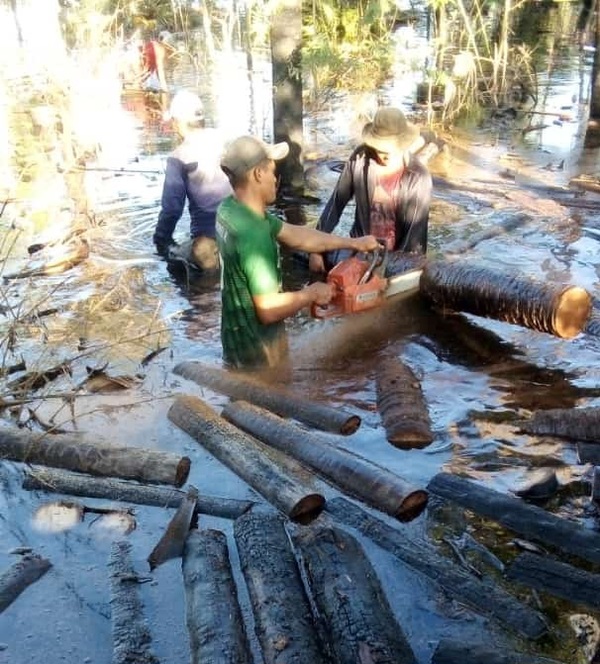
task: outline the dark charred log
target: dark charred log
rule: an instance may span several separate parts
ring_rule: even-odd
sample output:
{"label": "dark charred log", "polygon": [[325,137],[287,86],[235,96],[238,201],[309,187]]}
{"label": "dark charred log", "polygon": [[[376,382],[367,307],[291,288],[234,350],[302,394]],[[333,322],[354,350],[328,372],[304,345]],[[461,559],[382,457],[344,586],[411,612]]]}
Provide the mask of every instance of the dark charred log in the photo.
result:
{"label": "dark charred log", "polygon": [[192,530],[188,536],[183,554],[183,573],[186,602],[186,621],[190,639],[191,659],[192,664],[251,664],[252,660],[232,572],[225,533],[214,530]]}
{"label": "dark charred log", "polygon": [[188,396],[181,396],[175,400],[168,413],[169,419],[186,432],[220,461],[228,467],[291,519],[303,523],[308,523],[318,516],[324,507],[325,500],[323,496],[310,487],[313,479],[300,464],[277,451],[270,448],[225,420],[199,398]]}
{"label": "dark charred log", "polygon": [[2,573],[0,576],[0,613],[4,612],[17,598],[25,589],[43,576],[52,566],[48,560],[34,553],[28,553]]}
{"label": "dark charred log", "polygon": [[534,412],[529,419],[518,423],[519,429],[524,432],[537,435],[546,435],[569,439],[600,443],[600,407],[564,409],[560,408]]}
{"label": "dark charred log", "polygon": [[554,335],[563,338],[572,338],[583,330],[591,310],[591,298],[588,292],[582,288],[574,286],[555,286],[495,271],[488,268],[458,261],[438,260],[426,263],[420,283],[420,293],[437,307],[444,310],[460,311],[498,320]]}
{"label": "dark charred log", "polygon": [[361,420],[358,416],[347,413],[343,410],[308,401],[279,386],[270,385],[252,380],[248,375],[224,371],[199,362],[183,362],[174,368],[174,372],[199,384],[215,390],[235,399],[242,399],[272,411],[283,417],[292,418],[318,429],[346,435],[354,433],[360,425]]}
{"label": "dark charred log", "polygon": [[504,648],[491,648],[489,644],[479,644],[466,640],[459,641],[450,639],[443,639],[438,643],[431,660],[431,664],[551,664],[564,664],[556,660],[521,652],[508,651]]}
{"label": "dark charred log", "polygon": [[226,405],[222,413],[223,417],[265,443],[291,456],[310,467],[326,479],[335,483],[338,487],[371,505],[403,521],[408,521],[419,515],[427,505],[427,494],[391,472],[348,451],[337,447],[316,432],[307,431],[292,423],[246,402],[240,401]]}
{"label": "dark charred log", "polygon": [[396,447],[403,449],[423,448],[429,445],[434,439],[431,429],[431,424],[425,399],[419,381],[411,369],[397,358],[386,357],[378,366],[376,375],[377,405],[386,433],[387,440]]}
{"label": "dark charred log", "polygon": [[295,557],[292,551],[282,517],[277,514],[267,514],[252,510],[234,522],[234,534],[239,553],[241,567],[246,581],[256,623],[255,629],[261,646],[265,664],[324,664],[329,661],[323,655],[313,619],[309,600],[306,594]]}

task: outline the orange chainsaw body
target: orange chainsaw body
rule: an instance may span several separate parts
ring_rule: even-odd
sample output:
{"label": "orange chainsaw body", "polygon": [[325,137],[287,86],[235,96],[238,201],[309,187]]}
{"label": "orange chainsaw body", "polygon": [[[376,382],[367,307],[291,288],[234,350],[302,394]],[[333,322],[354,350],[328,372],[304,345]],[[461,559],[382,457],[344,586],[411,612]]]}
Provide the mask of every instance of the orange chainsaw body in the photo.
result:
{"label": "orange chainsaw body", "polygon": [[312,315],[316,318],[328,318],[365,311],[380,306],[385,298],[384,293],[389,281],[381,275],[385,266],[381,265],[375,270],[375,260],[380,259],[377,255],[372,261],[353,256],[333,266],[327,276],[327,282],[334,287],[335,293],[330,303],[323,307],[317,306],[312,308]]}

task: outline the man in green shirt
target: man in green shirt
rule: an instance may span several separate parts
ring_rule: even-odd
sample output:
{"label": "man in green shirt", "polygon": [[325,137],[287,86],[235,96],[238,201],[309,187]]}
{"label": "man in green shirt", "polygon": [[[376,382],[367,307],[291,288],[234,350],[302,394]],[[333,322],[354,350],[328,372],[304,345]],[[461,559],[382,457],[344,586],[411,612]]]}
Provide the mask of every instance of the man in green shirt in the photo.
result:
{"label": "man in green shirt", "polygon": [[286,157],[290,148],[286,143],[270,145],[252,136],[242,136],[228,145],[221,159],[221,167],[229,179],[234,193],[222,202],[217,210],[217,238],[222,264],[222,300],[221,335],[225,363],[236,368],[273,367],[287,358],[287,343],[284,320],[312,304],[323,306],[330,302],[334,293],[331,285],[320,282],[311,284],[298,291],[283,293],[279,256],[279,242],[295,250],[317,253],[339,249],[348,249],[360,252],[372,251],[379,247],[376,238],[370,235],[358,238],[343,237],[300,226],[290,225],[266,210],[267,206],[275,201],[277,189],[276,162]]}

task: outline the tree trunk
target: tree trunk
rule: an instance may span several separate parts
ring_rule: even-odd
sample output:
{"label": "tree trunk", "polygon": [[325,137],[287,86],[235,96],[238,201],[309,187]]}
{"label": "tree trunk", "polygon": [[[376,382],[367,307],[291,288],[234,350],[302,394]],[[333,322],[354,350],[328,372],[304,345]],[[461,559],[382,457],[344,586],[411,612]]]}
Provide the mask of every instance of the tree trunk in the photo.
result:
{"label": "tree trunk", "polygon": [[52,566],[48,560],[36,554],[26,554],[9,568],[0,575],[0,614],[7,609],[12,602],[28,587],[44,575]]}
{"label": "tree trunk", "polygon": [[189,457],[180,457],[168,453],[147,449],[132,447],[114,447],[83,442],[78,437],[66,434],[41,436],[35,433],[7,428],[1,428],[0,433],[0,457],[26,463],[33,463],[83,472],[93,475],[112,476],[159,484],[172,484],[178,487],[184,484],[189,474],[191,463]]}
{"label": "tree trunk", "polygon": [[310,426],[334,433],[349,435],[357,430],[361,422],[360,417],[346,412],[342,409],[332,407],[309,401],[283,388],[253,380],[246,374],[224,371],[199,362],[187,361],[176,366],[173,372],[232,398],[244,400],[272,411],[283,417],[293,418]]}
{"label": "tree trunk", "polygon": [[357,541],[351,536],[336,528],[314,527],[305,528],[293,536],[294,545],[299,549],[310,589],[318,611],[322,618],[334,661],[346,664],[363,664],[370,661],[379,664],[416,664],[416,659],[403,633],[394,616],[374,570]]}
{"label": "tree trunk", "polygon": [[266,514],[259,511],[251,511],[234,522],[234,534],[238,549],[241,567],[246,581],[255,619],[255,629],[260,643],[265,664],[326,664],[327,660],[322,653],[311,611],[310,605],[289,540],[282,517],[276,514]]}
{"label": "tree trunk", "polygon": [[420,293],[440,308],[465,312],[518,325],[564,338],[572,338],[583,330],[591,309],[591,298],[588,292],[582,288],[573,286],[555,286],[491,270],[487,268],[458,261],[438,260],[426,263],[420,283]]}
{"label": "tree trunk", "polygon": [[323,436],[301,428],[288,421],[243,401],[227,404],[221,415],[226,419],[271,447],[291,456],[310,467],[326,479],[333,482],[342,489],[371,505],[403,521],[408,521],[419,515],[427,505],[427,495],[425,491],[418,489],[398,476],[350,452],[334,445]]}
{"label": "tree trunk", "polygon": [[[111,478],[97,478],[70,472],[51,469],[37,468],[25,470],[22,487],[27,490],[40,490],[56,493],[105,499],[166,508],[177,508],[186,497],[186,492],[173,488],[158,486],[148,486]],[[243,514],[256,503],[252,501],[202,495],[197,497],[197,509],[199,513],[222,518],[235,519]]]}
{"label": "tree trunk", "polygon": [[519,430],[530,434],[554,436],[571,440],[579,440],[600,443],[600,407],[586,407],[582,408],[565,409],[561,408],[543,410],[534,412],[529,419],[517,423]]}
{"label": "tree trunk", "polygon": [[563,664],[560,662],[543,657],[518,652],[495,649],[491,649],[489,644],[481,644],[473,643],[469,640],[455,640],[443,638],[438,644],[431,660],[431,664],[550,664]]}
{"label": "tree trunk", "polygon": [[356,529],[379,546],[392,554],[439,586],[451,597],[518,634],[530,639],[538,639],[548,630],[543,617],[532,609],[524,605],[494,582],[490,576],[477,577],[439,553],[426,542],[411,540],[405,533],[376,518],[343,498],[335,498],[327,503],[327,512],[340,522]]}
{"label": "tree trunk", "polygon": [[478,514],[494,520],[506,527],[524,536],[594,563],[600,563],[600,534],[586,528],[576,523],[556,516],[536,506],[527,504],[520,499],[492,490],[465,479],[446,473],[437,473],[428,484],[428,488],[431,493],[453,502]]}
{"label": "tree trunk", "polygon": [[186,622],[190,638],[191,664],[251,664],[252,660],[247,639],[232,572],[226,538],[222,532],[214,530],[193,530],[188,536],[183,555],[183,573],[186,602]]}
{"label": "tree trunk", "polygon": [[169,419],[185,431],[205,448],[222,463],[228,467],[291,519],[304,523],[310,522],[318,516],[323,509],[325,501],[324,497],[309,487],[310,478],[300,464],[271,449],[231,424],[218,415],[208,406],[198,398],[189,396],[181,396],[176,399],[168,413]]}

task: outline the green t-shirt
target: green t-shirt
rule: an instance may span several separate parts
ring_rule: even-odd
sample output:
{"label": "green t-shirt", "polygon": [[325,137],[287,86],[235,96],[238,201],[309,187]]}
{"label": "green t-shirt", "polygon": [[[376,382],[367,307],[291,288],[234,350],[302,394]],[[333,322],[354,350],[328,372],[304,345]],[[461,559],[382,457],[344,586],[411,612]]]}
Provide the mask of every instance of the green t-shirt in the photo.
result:
{"label": "green t-shirt", "polygon": [[280,292],[281,288],[281,275],[277,237],[282,227],[282,220],[268,212],[263,218],[230,195],[217,208],[217,240],[221,257],[221,290],[222,294],[221,333],[224,359],[226,363],[238,368],[276,365],[287,353],[284,321],[265,325],[259,321],[252,301],[253,296]]}

